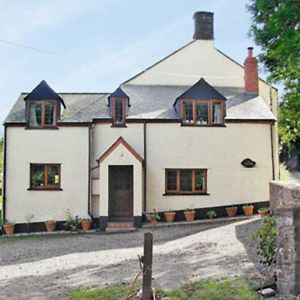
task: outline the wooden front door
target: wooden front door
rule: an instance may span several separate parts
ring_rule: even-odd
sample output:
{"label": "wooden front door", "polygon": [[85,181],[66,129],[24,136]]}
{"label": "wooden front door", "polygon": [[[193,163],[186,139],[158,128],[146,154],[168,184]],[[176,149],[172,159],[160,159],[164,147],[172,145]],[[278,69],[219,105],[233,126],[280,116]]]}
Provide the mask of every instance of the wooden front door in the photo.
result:
{"label": "wooden front door", "polygon": [[133,217],[133,166],[109,166],[109,220],[125,220]]}

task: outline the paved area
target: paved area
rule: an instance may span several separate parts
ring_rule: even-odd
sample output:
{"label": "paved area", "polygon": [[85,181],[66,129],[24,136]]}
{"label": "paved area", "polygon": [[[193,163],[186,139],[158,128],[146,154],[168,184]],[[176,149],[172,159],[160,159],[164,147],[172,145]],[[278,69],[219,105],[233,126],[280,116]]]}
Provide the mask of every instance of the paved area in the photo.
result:
{"label": "paved area", "polygon": [[[143,233],[150,228],[131,233],[115,234],[91,234],[75,235],[69,234],[59,235],[0,238],[0,299],[32,299],[67,299],[67,293],[70,289],[82,286],[104,285],[114,283],[129,283],[138,271],[137,255],[142,253]],[[260,219],[251,219],[228,224],[202,224],[157,228],[153,229],[154,237],[154,264],[153,269],[154,285],[169,289],[179,286],[190,280],[194,280],[212,277],[224,277],[256,273],[258,268],[258,263],[255,253],[255,243],[248,238],[259,227]]]}

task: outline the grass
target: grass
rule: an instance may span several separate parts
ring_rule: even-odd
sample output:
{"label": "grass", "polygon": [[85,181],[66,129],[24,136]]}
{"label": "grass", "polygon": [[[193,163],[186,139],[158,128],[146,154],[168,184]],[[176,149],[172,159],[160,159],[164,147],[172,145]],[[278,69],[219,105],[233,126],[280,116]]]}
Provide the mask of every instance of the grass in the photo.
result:
{"label": "grass", "polygon": [[[243,278],[237,278],[239,279],[227,280],[222,280],[218,281],[214,280],[208,280],[187,284],[182,287],[167,292],[160,290],[159,292],[166,296],[171,300],[199,300],[197,299],[206,300],[236,300],[240,299],[247,300],[254,300],[259,299],[258,294],[251,289],[251,285]],[[69,294],[69,298],[72,300],[117,300],[124,299],[128,291],[128,287],[121,285],[116,285],[103,288],[99,288],[87,290],[81,288],[73,290]]]}

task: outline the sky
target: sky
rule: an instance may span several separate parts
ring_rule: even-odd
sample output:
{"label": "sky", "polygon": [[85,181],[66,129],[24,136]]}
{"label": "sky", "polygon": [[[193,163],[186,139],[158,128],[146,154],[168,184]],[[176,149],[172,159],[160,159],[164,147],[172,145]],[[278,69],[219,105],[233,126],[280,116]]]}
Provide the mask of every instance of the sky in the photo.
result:
{"label": "sky", "polygon": [[[249,1],[237,0],[98,0],[0,0],[0,120],[1,124],[21,92],[29,92],[44,79],[57,92],[112,92],[123,82],[157,61],[191,41],[194,29],[193,14],[197,11],[214,11],[214,20],[215,46],[237,61],[242,64],[247,54],[246,48],[255,45],[248,35],[252,17],[245,7]],[[257,46],[254,51],[256,56],[260,51]],[[4,133],[2,127],[0,133]]]}

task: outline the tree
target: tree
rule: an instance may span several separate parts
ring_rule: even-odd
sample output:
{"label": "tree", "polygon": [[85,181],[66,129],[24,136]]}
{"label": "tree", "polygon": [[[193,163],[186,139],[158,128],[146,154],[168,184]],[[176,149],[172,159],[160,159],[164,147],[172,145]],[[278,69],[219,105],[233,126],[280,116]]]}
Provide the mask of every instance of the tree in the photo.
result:
{"label": "tree", "polygon": [[249,33],[254,37],[256,43],[262,47],[262,52],[259,56],[259,60],[263,63],[270,75],[269,80],[274,83],[281,83],[284,87],[284,93],[283,98],[280,104],[279,125],[279,134],[281,143],[286,147],[290,149],[300,141],[300,44],[300,0],[252,0],[248,8],[252,15],[252,25]]}

